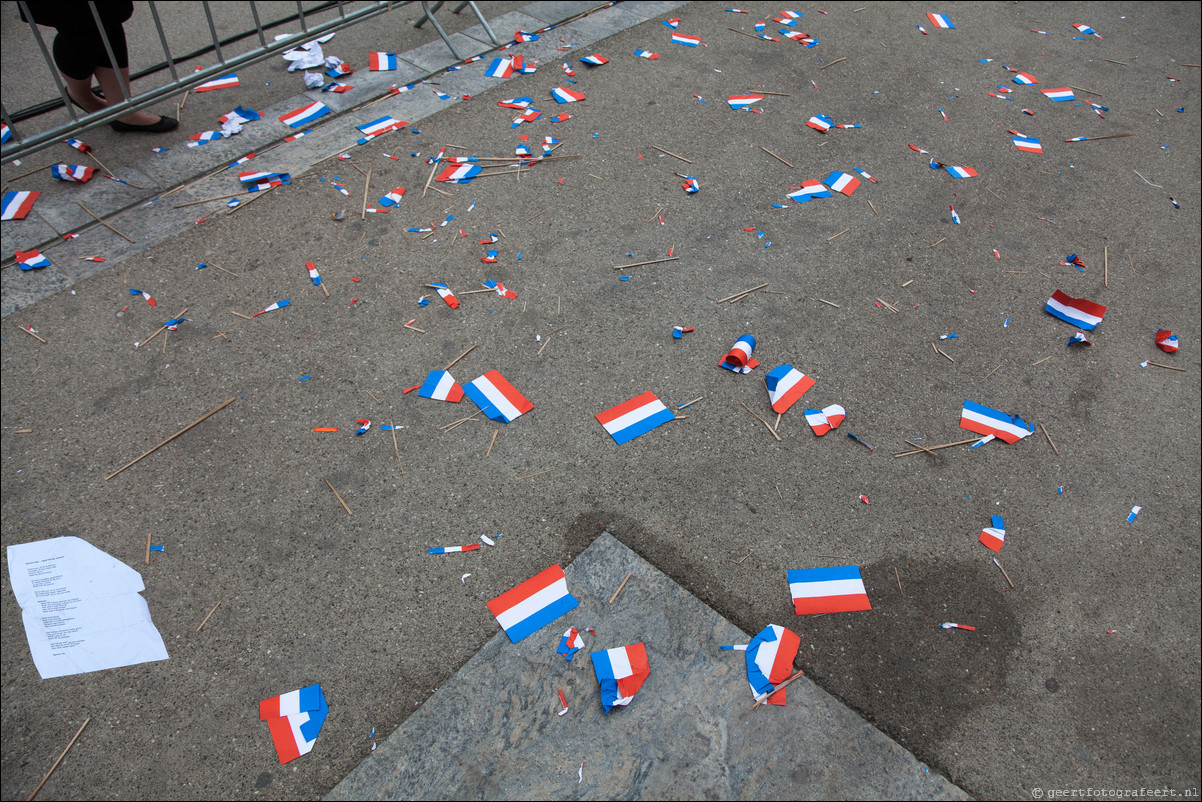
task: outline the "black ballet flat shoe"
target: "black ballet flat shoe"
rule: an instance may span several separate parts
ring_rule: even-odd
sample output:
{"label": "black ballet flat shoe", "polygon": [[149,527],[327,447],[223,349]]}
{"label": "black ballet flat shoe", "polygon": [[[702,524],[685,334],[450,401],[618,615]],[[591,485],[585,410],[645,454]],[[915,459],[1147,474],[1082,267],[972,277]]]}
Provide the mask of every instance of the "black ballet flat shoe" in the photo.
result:
{"label": "black ballet flat shoe", "polygon": [[177,129],[179,125],[178,120],[172,117],[166,116],[161,116],[159,120],[155,123],[143,125],[138,125],[126,123],[119,120],[112,121],[110,125],[114,131],[123,132],[164,133]]}

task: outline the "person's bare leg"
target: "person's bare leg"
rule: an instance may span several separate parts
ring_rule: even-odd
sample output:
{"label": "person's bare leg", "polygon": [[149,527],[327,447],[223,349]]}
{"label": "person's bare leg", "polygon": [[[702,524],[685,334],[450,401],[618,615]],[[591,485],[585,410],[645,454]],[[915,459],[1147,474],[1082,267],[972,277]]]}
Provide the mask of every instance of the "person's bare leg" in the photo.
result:
{"label": "person's bare leg", "polygon": [[[114,102],[120,102],[124,96],[115,71],[108,67],[98,67],[95,71],[95,76],[108,101]],[[134,125],[152,125],[160,120],[160,115],[138,111],[118,118],[122,122]],[[127,88],[130,87],[128,68],[122,68],[121,72]],[[90,87],[86,92],[91,96]]]}
{"label": "person's bare leg", "polygon": [[69,95],[73,99],[89,113],[101,110],[106,106],[106,101],[93,94],[91,90],[91,76],[86,80],[76,79],[62,75]]}

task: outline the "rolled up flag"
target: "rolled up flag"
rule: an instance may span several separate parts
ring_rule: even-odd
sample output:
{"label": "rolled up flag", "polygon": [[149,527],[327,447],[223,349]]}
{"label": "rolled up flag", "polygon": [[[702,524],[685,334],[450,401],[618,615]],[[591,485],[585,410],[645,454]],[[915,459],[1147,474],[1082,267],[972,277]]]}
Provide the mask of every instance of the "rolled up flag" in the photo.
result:
{"label": "rolled up flag", "polygon": [[775,368],[764,377],[773,412],[784,413],[810,389],[814,386],[815,381],[789,364],[784,364]]}
{"label": "rolled up flag", "polygon": [[1057,289],[1045,305],[1045,311],[1060,319],[1086,330],[1094,330],[1102,321],[1107,307],[1085,299],[1073,298]]}
{"label": "rolled up flag", "polygon": [[458,403],[464,396],[464,389],[447,370],[432,370],[418,390],[419,397],[429,398],[454,403]]}
{"label": "rolled up flag", "polygon": [[92,150],[91,146],[85,143],[81,140],[77,138],[69,138],[64,141],[64,143],[81,152],[86,153],[90,153]]}
{"label": "rolled up flag", "polygon": [[660,54],[645,50],[637,50],[633,51],[633,55],[651,60],[658,59],[660,56]]}
{"label": "rolled up flag", "polygon": [[1005,536],[1005,528],[1002,516],[992,516],[992,525],[982,530],[980,534],[979,541],[988,548],[995,552],[999,552],[1003,545]]}
{"label": "rolled up flag", "polygon": [[356,431],[354,436],[361,436],[371,429],[371,421],[367,419],[357,419],[357,421],[360,425]]}
{"label": "rolled up flag", "polygon": [[251,318],[265,313],[283,308],[290,305],[290,300],[286,299],[274,303],[262,310],[251,315]]}
{"label": "rolled up flag", "polygon": [[590,654],[600,686],[600,699],[605,713],[610,712],[615,706],[628,706],[649,675],[649,662],[644,644],[642,642]]}
{"label": "rolled up flag", "polygon": [[858,566],[841,566],[837,567],[788,570],[787,577],[796,615],[833,613],[872,610]]}
{"label": "rolled up flag", "polygon": [[499,296],[509,299],[516,299],[516,293],[509,289],[507,289],[503,283],[489,279],[484,282],[484,286],[494,290]]}
{"label": "rolled up flag", "polygon": [[206,92],[221,89],[237,87],[240,85],[239,80],[236,74],[231,74],[207,82],[195,87],[195,92]]}
{"label": "rolled up flag", "polygon": [[155,300],[151,297],[149,293],[136,289],[131,288],[127,291],[132,295],[141,295],[147,302],[152,307],[157,305]]}
{"label": "rolled up flag", "polygon": [[698,181],[694,178],[690,176],[681,176],[686,180],[681,184],[682,188],[688,194],[693,194],[699,192],[700,187]]}
{"label": "rolled up flag", "polygon": [[479,543],[474,543],[464,546],[440,547],[432,548],[428,548],[427,554],[437,554],[454,553],[477,550],[481,548]]}
{"label": "rolled up flag", "polygon": [[815,435],[821,436],[838,427],[845,420],[846,412],[842,406],[835,404],[822,409],[806,409],[804,414]]}
{"label": "rolled up flag", "polygon": [[1171,330],[1164,330],[1162,329],[1157,331],[1156,338],[1156,346],[1166,353],[1176,353],[1178,350],[1178,340],[1177,336],[1173,334]]}
{"label": "rolled up flag", "polygon": [[953,223],[958,225],[961,224],[960,218],[953,205],[948,205],[951,212],[952,218]]}
{"label": "rolled up flag", "polygon": [[309,261],[306,265],[309,275],[315,286],[321,286],[321,277],[314,263]]}
{"label": "rolled up flag", "polygon": [[741,370],[747,365],[750,360],[756,344],[755,338],[750,335],[742,335],[736,342],[732,348],[726,355],[723,362],[729,365],[732,370]]}
{"label": "rolled up flag", "polygon": [[459,305],[459,300],[444,282],[434,282],[432,286],[435,288],[439,295],[451,309],[457,309]]}
{"label": "rolled up flag", "polygon": [[1009,415],[966,399],[963,405],[960,423],[961,428],[986,436],[992,435],[1012,445],[1033,433],[1035,428],[1018,417]]}
{"label": "rolled up flag", "polygon": [[580,59],[581,63],[591,67],[600,66],[608,63],[608,59],[598,54],[594,54]]}

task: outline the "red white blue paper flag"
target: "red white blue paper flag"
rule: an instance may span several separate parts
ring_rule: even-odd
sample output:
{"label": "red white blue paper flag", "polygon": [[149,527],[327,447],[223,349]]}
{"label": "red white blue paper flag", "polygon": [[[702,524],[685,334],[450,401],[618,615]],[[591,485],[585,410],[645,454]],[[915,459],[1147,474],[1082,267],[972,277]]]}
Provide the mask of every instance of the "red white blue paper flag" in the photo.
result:
{"label": "red white blue paper flag", "polygon": [[304,688],[260,701],[260,719],[267,722],[281,764],[285,764],[299,756],[310,752],[328,714],[329,709],[319,684],[314,684]]}
{"label": "red white blue paper flag", "polygon": [[210,130],[191,135],[189,138],[191,141],[187,143],[187,147],[198,147],[223,138],[223,133],[219,131]]}
{"label": "red white blue paper flag", "polygon": [[1071,347],[1076,345],[1087,346],[1091,346],[1091,343],[1083,332],[1076,332],[1068,342],[1066,347]]}
{"label": "red white blue paper flag", "polygon": [[1020,72],[1012,78],[1013,82],[1023,85],[1034,85],[1038,83],[1038,80],[1029,74]]}
{"label": "red white blue paper flag", "polygon": [[262,310],[253,314],[252,317],[258,316],[267,312],[274,311],[290,305],[290,300],[286,299],[274,303]]}
{"label": "red white blue paper flag", "polygon": [[94,167],[78,165],[58,164],[51,167],[52,176],[58,180],[84,183],[91,179],[96,173],[98,168]]}
{"label": "red white blue paper flag", "polygon": [[966,399],[963,406],[960,424],[961,428],[986,436],[992,435],[1012,445],[1033,433],[1035,428],[1018,417],[1009,415]]}
{"label": "red white blue paper flag", "polygon": [[564,122],[570,119],[571,115],[565,112],[564,112],[549,120],[549,122],[554,123],[559,123]]}
{"label": "red white blue paper flag", "polygon": [[520,143],[515,146],[515,155],[519,157],[526,158],[530,157],[532,155],[529,147]]}
{"label": "red white blue paper flag", "polygon": [[296,140],[308,134],[312,133],[312,130],[306,130],[291,136],[285,137],[285,142],[291,142]]}
{"label": "red white blue paper flag", "polygon": [[477,550],[481,548],[479,543],[475,543],[464,546],[440,547],[432,548],[427,549],[427,554],[437,554],[454,553]]}
{"label": "red white blue paper flag", "polygon": [[484,282],[484,286],[494,290],[499,296],[509,299],[516,299],[516,294],[514,291],[507,289],[503,283],[489,279]]}
{"label": "red white blue paper flag", "polygon": [[371,424],[370,420],[366,419],[356,419],[360,426],[355,432],[355,436],[361,436],[370,430]]}
{"label": "red white blue paper flag", "polygon": [[490,419],[508,423],[525,413],[533,409],[534,405],[506,380],[497,370],[493,369],[464,386],[465,393]]}
{"label": "red white blue paper flag", "polygon": [[331,181],[332,186],[338,190],[342,194],[346,196],[350,196],[349,190],[344,186],[333,181]]}
{"label": "red white blue paper flag", "polygon": [[64,143],[84,153],[90,153],[92,150],[91,146],[85,143],[81,140],[77,138],[69,138],[63,141]]}
{"label": "red white blue paper flag", "polygon": [[511,129],[516,127],[525,122],[532,122],[538,119],[541,115],[541,111],[535,108],[531,107],[525,110],[522,114],[515,118],[511,124]]}
{"label": "red white blue paper flag", "polygon": [[675,419],[674,415],[650,390],[644,393],[594,416],[619,446],[667,422]]}
{"label": "red white blue paper flag", "polygon": [[0,216],[0,221],[17,220],[24,219],[32,209],[41,193],[36,191],[13,191],[4,193]]}
{"label": "red white blue paper flag", "polygon": [[467,164],[451,164],[442,172],[436,177],[435,181],[454,183],[468,183],[477,175],[481,172],[481,168],[477,165]]}
{"label": "red white blue paper flag", "polygon": [[131,288],[127,291],[132,295],[141,295],[151,307],[158,305],[150,294],[140,290]]}
{"label": "red white blue paper flag", "polygon": [[252,109],[247,109],[240,105],[233,110],[219,117],[218,121],[223,124],[229,123],[242,124],[259,120],[261,119],[261,115],[256,111]]}
{"label": "red white blue paper flag", "polygon": [[756,341],[754,337],[750,335],[740,336],[732,348],[726,355],[723,362],[733,366],[733,369],[741,369],[747,365],[751,358],[752,353],[756,345]]}
{"label": "red white blue paper flag", "polygon": [[390,116],[385,116],[375,120],[355,127],[365,134],[373,137],[406,125],[408,123],[399,121]]}
{"label": "red white blue paper flag", "polygon": [[953,628],[971,631],[976,631],[976,627],[968,625],[964,625],[952,622],[945,622],[939,625],[939,628],[944,629],[949,629]]}
{"label": "red white blue paper flag", "polygon": [[584,93],[561,87],[557,87],[551,90],[552,97],[559,103],[568,103],[586,100],[586,97]]}
{"label": "red white blue paper flag", "polygon": [[1071,101],[1076,99],[1072,89],[1067,86],[1062,88],[1040,90],[1044,95],[1054,102]]}
{"label": "red white blue paper flag", "polygon": [[382,207],[389,207],[400,204],[403,196],[406,191],[404,187],[397,187],[392,190],[380,198],[378,202]]}
{"label": "red white blue paper flag", "polygon": [[488,251],[486,256],[481,257],[481,261],[484,263],[489,264],[497,263],[498,261],[497,256],[499,251],[492,249]]}
{"label": "red white blue paper flag", "polygon": [[661,23],[665,25],[674,30],[677,29],[680,22],[680,18],[671,18],[673,19],[666,20]]}
{"label": "red white blue paper flag", "polygon": [[35,248],[29,251],[15,250],[15,259],[20,265],[22,270],[40,269],[51,266],[51,262]]}
{"label": "red white blue paper flag", "polygon": [[436,290],[439,295],[451,309],[457,309],[459,305],[459,300],[444,282],[434,282],[432,285]]}
{"label": "red white blue paper flag", "polygon": [[807,121],[806,125],[824,134],[830,130],[834,125],[834,120],[822,114],[816,114]]}
{"label": "red white blue paper flag", "polygon": [[990,549],[995,552],[999,552],[1003,545],[1005,536],[1005,530],[1003,518],[997,515],[992,516],[992,525],[982,530],[979,538],[980,542]]}
{"label": "red white blue paper flag", "polygon": [[918,30],[923,34],[921,35],[928,35],[928,33],[926,29],[920,24],[918,25],[917,26]]}
{"label": "red white blue paper flag", "polygon": [[789,10],[779,12],[777,21],[791,20],[795,21],[805,16],[804,13]]}
{"label": "red white blue paper flag", "polygon": [[833,404],[821,410],[815,409],[806,409],[804,413],[807,421],[817,436],[821,436],[836,428],[842,423],[846,415],[845,410],[841,405]]}
{"label": "red white blue paper flag", "polygon": [[374,71],[395,71],[398,67],[398,61],[395,53],[385,52],[371,52],[369,55],[369,70]]}
{"label": "red white blue paper flag", "polygon": [[1179,349],[1178,340],[1177,336],[1173,334],[1171,330],[1164,330],[1162,329],[1157,331],[1155,340],[1158,348],[1167,353],[1176,353]]}
{"label": "red white blue paper flag", "polygon": [[571,610],[578,606],[577,600],[568,592],[565,574],[560,566],[554,565],[487,603],[488,609],[505,631],[513,643],[517,643]]}
{"label": "red white blue paper flag", "polygon": [[875,178],[862,169],[857,167],[852,168],[863,177],[873,183],[879,183]]}
{"label": "red white blue paper flag", "polygon": [[580,59],[580,62],[588,66],[600,66],[608,63],[608,59],[598,54],[594,54]]}
{"label": "red white blue paper flag", "polygon": [[860,181],[856,178],[840,171],[834,171],[822,182],[834,191],[849,196],[860,186]]}
{"label": "red white blue paper flag", "polygon": [[774,37],[761,33],[756,35],[762,39],[769,41],[775,42],[779,42],[781,39]]}
{"label": "red white blue paper flag", "polygon": [[837,567],[787,570],[787,576],[796,615],[860,611],[872,610],[858,566],[841,566]]}
{"label": "red white blue paper flag", "polygon": [[596,675],[600,685],[600,698],[605,714],[615,707],[629,705],[649,675],[649,664],[644,644],[640,643],[590,654]]}
{"label": "red white blue paper flag", "polygon": [[1074,24],[1071,26],[1083,35],[1093,35],[1100,39],[1104,38],[1088,25],[1082,24]]}
{"label": "red white blue paper flag", "polygon": [[183,317],[167,320],[164,324],[164,328],[169,331],[175,332],[181,324],[188,321],[188,319]]}
{"label": "red white blue paper flag", "polygon": [[520,43],[537,41],[541,38],[538,34],[521,30],[515,31],[514,41]]}
{"label": "red white blue paper flag", "polygon": [[195,92],[203,92],[240,86],[239,80],[236,74],[231,74],[226,76],[212,80],[195,87]]}
{"label": "red white blue paper flag", "polygon": [[926,15],[933,26],[940,29],[955,29],[954,25],[946,14],[938,14],[928,12]]}
{"label": "red white blue paper flag", "polygon": [[961,224],[961,220],[953,205],[948,205],[951,212],[952,218],[953,223],[958,225]]}
{"label": "red white blue paper flag", "polygon": [[292,128],[297,128],[311,123],[328,113],[330,109],[318,100],[278,117],[280,121]]}
{"label": "red white blue paper flag", "polygon": [[309,261],[306,265],[309,275],[315,286],[321,286],[321,277],[314,263]]}
{"label": "red white blue paper flag", "polygon": [[745,94],[743,95],[734,95],[728,97],[728,103],[732,109],[736,110],[745,108],[754,103],[764,99],[764,95],[758,94]]}
{"label": "red white blue paper flag", "polygon": [[564,61],[562,65],[563,72],[569,77],[573,77],[575,74],[574,70],[568,62]]}
{"label": "red white blue paper flag", "polygon": [[633,55],[651,60],[658,59],[660,56],[660,54],[645,50],[637,50],[633,51]]}
{"label": "red white blue paper flag", "polygon": [[1137,505],[1138,506],[1133,506],[1128,516],[1127,521],[1128,523],[1134,522],[1138,514],[1142,509],[1142,507]]}
{"label": "red white blue paper flag", "polygon": [[290,180],[290,174],[286,173],[266,171],[260,171],[256,172],[240,172],[238,175],[239,181],[244,184],[249,184],[275,180],[284,181]]}
{"label": "red white blue paper flag", "polygon": [[978,174],[976,170],[970,167],[952,165],[952,166],[945,166],[946,171],[954,178],[978,177]]}
{"label": "red white blue paper flag", "polygon": [[12,133],[10,127],[5,123],[0,123],[0,144],[6,143],[11,139]]}
{"label": "red white blue paper flag", "polygon": [[513,59],[509,57],[499,57],[494,59],[486,69],[484,74],[488,77],[501,78],[508,78],[512,76],[513,70]]}
{"label": "red white blue paper flag", "polygon": [[1042,154],[1042,147],[1040,141],[1036,138],[1025,135],[1013,130],[1010,130],[1013,142],[1018,149],[1023,152]]}
{"label": "red white blue paper flag", "polygon": [[257,157],[257,153],[253,152],[236,160],[229,165],[230,168],[244,164],[254,158]]}
{"label": "red white blue paper flag", "polygon": [[[746,649],[745,656],[747,675],[753,694],[757,700],[764,698],[779,684],[783,682],[792,674],[793,662],[799,650],[800,640],[795,633],[779,625],[768,625],[751,640]],[[782,690],[766,700],[766,704],[785,705],[787,689]]]}
{"label": "red white blue paper flag", "polygon": [[1082,329],[1092,330],[1101,323],[1106,310],[1106,306],[1084,299],[1073,298],[1057,289],[1045,305],[1045,311]]}
{"label": "red white blue paper flag", "polygon": [[788,193],[787,197],[798,203],[803,203],[815,198],[829,198],[834,196],[823,183],[815,179],[803,180],[801,186],[792,192]]}
{"label": "red white blue paper flag", "polygon": [[803,44],[808,48],[812,48],[821,41],[807,33],[792,31],[781,29],[780,31],[786,38]]}
{"label": "red white blue paper flag", "polygon": [[254,184],[244,184],[248,192],[254,192],[269,189],[273,187],[282,185],[290,182],[278,178],[274,178]]}
{"label": "red white blue paper flag", "polygon": [[354,70],[349,64],[343,63],[339,63],[329,70],[325,71],[325,75],[331,78],[335,78],[353,74]]}
{"label": "red white blue paper flag", "polygon": [[516,98],[498,101],[497,106],[512,108],[522,110],[528,108],[533,101],[528,97],[516,97]]}
{"label": "red white blue paper flag", "polygon": [[454,403],[458,403],[462,400],[464,393],[463,387],[453,378],[449,371],[443,370],[432,370],[418,390],[419,397],[429,398]]}
{"label": "red white blue paper flag", "polygon": [[570,662],[575,652],[583,648],[584,643],[581,633],[574,627],[570,627],[563,635],[556,652]]}
{"label": "red white blue paper flag", "polygon": [[681,175],[685,180],[681,185],[683,190],[688,194],[693,194],[699,192],[700,187],[699,184],[695,178],[688,176]]}
{"label": "red white blue paper flag", "polygon": [[1109,111],[1109,107],[1105,107],[1093,102],[1090,102],[1090,105],[1095,112],[1100,117],[1104,119],[1103,111]]}
{"label": "red white blue paper flag", "polygon": [[733,13],[739,13],[746,14],[750,12],[735,8],[726,8],[725,11]]}
{"label": "red white blue paper flag", "polygon": [[792,365],[784,364],[775,368],[765,376],[765,380],[771,406],[774,412],[781,413],[786,411],[814,386],[815,382],[812,378],[797,370]]}
{"label": "red white blue paper flag", "polygon": [[691,47],[696,47],[700,45],[701,41],[700,37],[674,33],[671,39],[673,43]]}

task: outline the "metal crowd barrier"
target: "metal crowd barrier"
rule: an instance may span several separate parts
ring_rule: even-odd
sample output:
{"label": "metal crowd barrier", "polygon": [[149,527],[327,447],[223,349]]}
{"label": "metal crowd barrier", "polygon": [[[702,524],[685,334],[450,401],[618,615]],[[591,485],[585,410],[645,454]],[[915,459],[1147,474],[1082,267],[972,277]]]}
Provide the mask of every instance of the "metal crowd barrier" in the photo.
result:
{"label": "metal crowd barrier", "polygon": [[[216,55],[219,63],[215,66],[180,76],[175,64],[194,58],[196,53],[173,60],[154,0],[147,2],[172,80],[131,97],[131,90],[118,70],[123,99],[97,112],[84,115],[71,103],[47,45],[25,1],[17,0],[21,9],[71,120],[43,131],[24,133],[10,116],[8,109],[0,102],[0,117],[11,132],[11,139],[0,150],[0,160],[9,161],[23,158],[46,146],[112,121],[163,99],[225,75],[230,71],[287,51],[305,43],[408,4],[404,2],[370,2],[360,8],[348,11],[346,3],[340,0],[306,11],[297,0],[298,15],[288,20],[298,19],[303,32],[275,41],[269,41],[253,0],[249,4],[259,42],[258,47],[227,59],[216,31],[211,4],[206,0],[202,4],[211,36],[211,49]],[[441,3],[432,9],[422,0],[423,14],[416,27],[429,18],[439,35],[457,60],[461,58],[451,40],[433,15]],[[96,23],[111,63],[114,62],[112,48],[98,14],[95,0],[88,0],[87,7]],[[306,22],[305,15],[327,10],[336,5],[339,18],[310,27]],[[500,44],[474,2],[459,4],[454,13],[469,5],[495,44]],[[225,39],[226,43],[250,36],[252,31]],[[55,102],[41,106],[57,107]]]}

